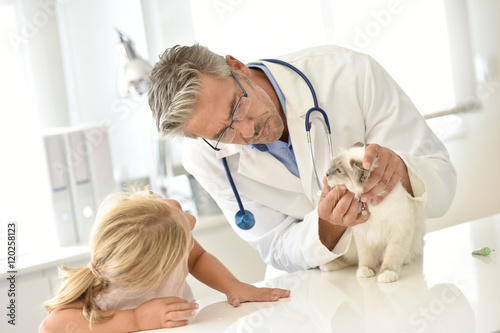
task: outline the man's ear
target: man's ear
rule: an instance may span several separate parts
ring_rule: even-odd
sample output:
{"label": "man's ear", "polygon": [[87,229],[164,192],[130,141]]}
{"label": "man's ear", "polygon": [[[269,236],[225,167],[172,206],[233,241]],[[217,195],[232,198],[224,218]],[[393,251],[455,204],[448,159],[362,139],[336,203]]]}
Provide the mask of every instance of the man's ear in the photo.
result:
{"label": "man's ear", "polygon": [[230,67],[234,72],[237,72],[245,76],[249,77],[251,73],[250,69],[244,64],[240,61],[230,55],[226,55],[225,59]]}

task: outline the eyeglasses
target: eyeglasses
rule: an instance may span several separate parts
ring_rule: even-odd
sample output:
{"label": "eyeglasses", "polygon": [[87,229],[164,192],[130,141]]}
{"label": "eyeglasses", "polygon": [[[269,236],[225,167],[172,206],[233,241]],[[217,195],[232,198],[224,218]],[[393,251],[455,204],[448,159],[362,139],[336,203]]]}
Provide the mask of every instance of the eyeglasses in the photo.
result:
{"label": "eyeglasses", "polygon": [[241,89],[244,95],[240,97],[236,105],[232,114],[232,120],[229,126],[224,129],[217,142],[214,146],[210,144],[207,140],[203,138],[206,143],[216,151],[222,150],[217,146],[221,143],[230,144],[234,139],[236,132],[232,126],[235,121],[240,121],[244,119],[248,112],[251,102],[251,101],[242,85],[231,70],[231,74],[236,81],[238,85]]}

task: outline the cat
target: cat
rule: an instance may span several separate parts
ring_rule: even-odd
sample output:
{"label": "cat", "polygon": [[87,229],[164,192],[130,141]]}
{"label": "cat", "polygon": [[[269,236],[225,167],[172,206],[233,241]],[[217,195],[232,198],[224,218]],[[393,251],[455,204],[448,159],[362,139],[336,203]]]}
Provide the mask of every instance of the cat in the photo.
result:
{"label": "cat", "polygon": [[[381,265],[378,281],[384,283],[397,282],[399,271],[401,266],[409,263],[422,253],[423,247],[424,221],[423,206],[421,202],[413,200],[399,181],[392,190],[381,202],[374,206],[369,203],[364,204],[360,203],[360,209],[364,216],[369,212],[367,222],[351,227],[353,237],[349,249],[345,254],[330,262],[320,266],[322,271],[331,271],[341,269],[348,266],[358,264],[356,275],[359,278],[367,278],[375,276],[376,268]],[[355,194],[356,199],[360,200],[364,186],[370,174],[377,166],[377,160],[373,163],[370,170],[363,169],[362,164],[365,149],[363,145],[358,144],[348,149],[344,150],[331,161],[328,167],[327,174],[328,185],[332,187],[344,184],[348,190]]]}

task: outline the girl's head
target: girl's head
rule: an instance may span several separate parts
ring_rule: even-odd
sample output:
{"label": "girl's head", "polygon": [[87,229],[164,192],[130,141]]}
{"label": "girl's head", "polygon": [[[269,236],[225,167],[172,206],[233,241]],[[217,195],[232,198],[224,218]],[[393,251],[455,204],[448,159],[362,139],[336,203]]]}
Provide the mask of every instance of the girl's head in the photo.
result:
{"label": "girl's head", "polygon": [[166,280],[175,268],[180,264],[187,264],[187,258],[193,243],[191,232],[196,221],[194,216],[183,212],[179,203],[171,199],[165,199],[149,190],[139,192],[119,192],[108,197],[100,208],[91,234],[90,249],[92,258],[89,267],[74,269],[62,267],[60,273],[64,279],[61,287],[56,296],[45,305],[49,314],[54,308],[80,300],[83,301],[83,311],[86,318],[92,322],[98,322],[106,319],[99,312],[94,300],[96,296],[105,291],[109,283],[125,288],[132,292],[147,292]]}
{"label": "girl's head", "polygon": [[110,198],[101,208],[91,235],[90,243],[93,266],[99,278],[130,290],[140,291],[152,288],[164,280],[181,261],[186,259],[192,244],[191,230],[194,226],[195,218],[191,215],[183,212],[179,203],[171,199],[165,199],[157,194],[147,191]]}

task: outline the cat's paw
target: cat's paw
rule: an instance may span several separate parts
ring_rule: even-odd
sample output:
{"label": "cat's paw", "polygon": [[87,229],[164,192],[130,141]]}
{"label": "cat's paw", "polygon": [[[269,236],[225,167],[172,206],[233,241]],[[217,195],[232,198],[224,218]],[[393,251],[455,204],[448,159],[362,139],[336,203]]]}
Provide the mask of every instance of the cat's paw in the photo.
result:
{"label": "cat's paw", "polygon": [[371,268],[367,267],[359,267],[357,271],[356,276],[359,278],[369,278],[375,276],[375,273]]}
{"label": "cat's paw", "polygon": [[385,271],[381,273],[378,277],[378,281],[382,283],[390,283],[398,280],[398,275],[396,272],[389,270],[385,270]]}

